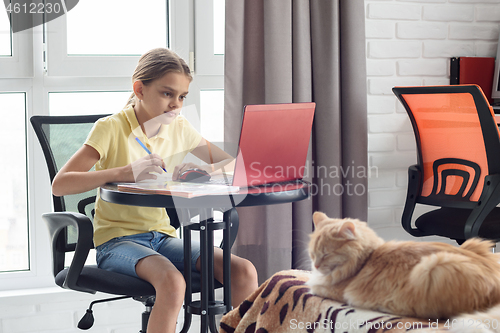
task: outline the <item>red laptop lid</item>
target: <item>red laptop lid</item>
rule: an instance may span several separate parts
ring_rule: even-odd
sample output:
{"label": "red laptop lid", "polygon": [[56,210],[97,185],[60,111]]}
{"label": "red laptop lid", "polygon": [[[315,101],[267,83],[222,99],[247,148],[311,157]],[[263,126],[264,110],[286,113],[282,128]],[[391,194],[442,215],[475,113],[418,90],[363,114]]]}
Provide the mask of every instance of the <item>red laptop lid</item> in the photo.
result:
{"label": "red laptop lid", "polygon": [[285,104],[250,105],[245,107],[236,162],[233,179],[233,185],[243,187],[260,185],[270,183],[303,179],[315,108],[315,103],[291,103]]}

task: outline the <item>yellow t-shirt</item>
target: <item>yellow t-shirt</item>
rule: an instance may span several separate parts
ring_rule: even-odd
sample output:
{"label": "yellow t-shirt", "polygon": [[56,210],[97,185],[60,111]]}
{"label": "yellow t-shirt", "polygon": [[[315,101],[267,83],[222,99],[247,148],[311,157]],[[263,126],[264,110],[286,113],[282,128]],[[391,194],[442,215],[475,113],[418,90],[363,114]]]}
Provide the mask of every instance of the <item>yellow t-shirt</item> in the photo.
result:
{"label": "yellow t-shirt", "polygon": [[[170,125],[162,125],[157,135],[148,139],[139,126],[133,107],[130,106],[118,113],[98,120],[91,131],[85,143],[98,151],[100,158],[95,165],[95,171],[125,166],[148,154],[135,140],[136,136],[153,152],[161,156],[164,160],[167,172],[173,172],[174,167],[182,162],[185,156],[198,145],[202,137],[186,119],[179,114]],[[101,200],[98,192],[95,206],[94,227],[94,245],[98,246],[113,238],[152,231],[157,231],[176,237],[175,230],[170,224],[168,216],[164,208],[141,207],[115,204]]]}

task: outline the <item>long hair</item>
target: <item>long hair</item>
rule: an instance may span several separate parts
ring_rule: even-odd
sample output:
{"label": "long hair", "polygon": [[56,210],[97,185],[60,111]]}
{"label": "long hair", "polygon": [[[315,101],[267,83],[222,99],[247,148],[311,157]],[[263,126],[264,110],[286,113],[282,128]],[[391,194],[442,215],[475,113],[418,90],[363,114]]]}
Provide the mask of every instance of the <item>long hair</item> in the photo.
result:
{"label": "long hair", "polygon": [[[183,59],[174,52],[165,48],[155,48],[143,54],[139,60],[132,77],[132,82],[141,81],[144,85],[148,85],[153,81],[162,77],[166,74],[172,72],[185,74],[191,82],[192,78],[192,75],[188,65]],[[132,93],[125,107],[132,105],[135,106],[136,102],[136,98],[135,93]]]}

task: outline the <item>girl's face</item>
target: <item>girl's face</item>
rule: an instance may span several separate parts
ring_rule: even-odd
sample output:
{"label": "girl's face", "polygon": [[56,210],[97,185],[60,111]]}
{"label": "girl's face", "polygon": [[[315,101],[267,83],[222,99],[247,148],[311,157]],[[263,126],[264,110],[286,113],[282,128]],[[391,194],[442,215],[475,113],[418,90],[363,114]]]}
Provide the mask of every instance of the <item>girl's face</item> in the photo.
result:
{"label": "girl's face", "polygon": [[171,123],[180,112],[189,89],[190,80],[184,73],[166,73],[163,77],[152,81],[149,85],[144,85],[141,81],[137,81],[138,87],[136,94],[140,101],[138,104],[143,122],[153,119],[157,122],[167,125]]}

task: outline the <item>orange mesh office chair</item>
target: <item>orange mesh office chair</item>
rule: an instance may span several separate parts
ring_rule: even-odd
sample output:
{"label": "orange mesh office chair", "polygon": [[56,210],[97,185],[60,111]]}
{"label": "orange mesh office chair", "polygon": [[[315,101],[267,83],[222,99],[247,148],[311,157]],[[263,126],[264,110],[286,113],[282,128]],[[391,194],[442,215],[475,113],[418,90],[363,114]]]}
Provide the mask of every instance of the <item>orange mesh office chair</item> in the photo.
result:
{"label": "orange mesh office chair", "polygon": [[[495,208],[500,202],[500,137],[493,111],[480,88],[475,85],[455,85],[451,86],[395,87],[393,92],[404,106],[412,123],[417,145],[418,163],[409,167],[408,191],[402,218],[403,228],[412,235],[418,237],[432,235],[437,235],[456,240],[460,244],[469,238],[478,236],[487,239],[500,240],[500,208]],[[417,203],[441,207],[418,217],[412,227],[412,216]]]}

